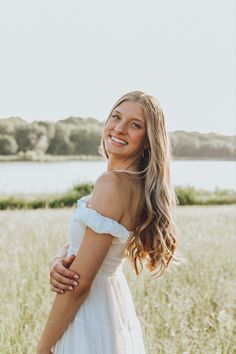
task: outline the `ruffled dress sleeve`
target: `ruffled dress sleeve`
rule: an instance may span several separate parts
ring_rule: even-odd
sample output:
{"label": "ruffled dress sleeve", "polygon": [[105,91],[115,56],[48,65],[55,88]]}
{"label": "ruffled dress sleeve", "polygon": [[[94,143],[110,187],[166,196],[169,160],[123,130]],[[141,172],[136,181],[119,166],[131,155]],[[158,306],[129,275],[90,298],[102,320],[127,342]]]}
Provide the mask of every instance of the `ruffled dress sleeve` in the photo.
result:
{"label": "ruffled dress sleeve", "polygon": [[128,231],[125,227],[115,220],[105,216],[93,209],[88,207],[87,203],[85,198],[82,198],[77,201],[77,207],[73,216],[73,220],[81,223],[95,231],[96,233],[101,234],[103,233],[110,234],[116,237],[119,243],[125,243],[133,233],[132,231]]}

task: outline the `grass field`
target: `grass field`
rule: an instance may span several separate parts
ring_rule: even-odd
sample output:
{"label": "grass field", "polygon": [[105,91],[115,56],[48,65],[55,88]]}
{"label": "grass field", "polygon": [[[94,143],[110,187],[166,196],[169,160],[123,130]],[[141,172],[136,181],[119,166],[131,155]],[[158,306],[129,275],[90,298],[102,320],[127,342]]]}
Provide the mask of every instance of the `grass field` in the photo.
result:
{"label": "grass field", "polygon": [[[175,219],[180,231],[179,247],[186,259],[186,263],[177,267],[173,266],[162,278],[153,279],[146,273],[137,278],[130,270],[129,264],[124,268],[130,287],[143,330],[146,346],[147,354],[231,354],[236,353],[236,346],[233,342],[234,318],[234,301],[236,294],[233,285],[236,267],[235,253],[236,247],[235,239],[236,227],[236,207],[232,206],[192,207],[178,207],[175,213]],[[12,211],[8,210],[0,212],[0,284],[1,288],[0,297],[0,354],[28,354],[35,353],[35,346],[54,296],[49,287],[49,263],[58,246],[67,241],[68,231],[68,221],[72,213],[72,209],[52,209],[48,210],[20,210]]]}

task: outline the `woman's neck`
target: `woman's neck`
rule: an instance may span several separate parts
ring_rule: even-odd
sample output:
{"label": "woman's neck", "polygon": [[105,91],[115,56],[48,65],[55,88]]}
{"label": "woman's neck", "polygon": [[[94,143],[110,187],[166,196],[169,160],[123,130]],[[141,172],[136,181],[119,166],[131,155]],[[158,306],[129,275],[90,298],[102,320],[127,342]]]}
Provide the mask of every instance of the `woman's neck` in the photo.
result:
{"label": "woman's neck", "polygon": [[126,160],[120,160],[114,159],[109,157],[107,161],[107,171],[123,170],[136,171],[136,172],[140,170],[138,168],[139,162],[140,161],[128,159]]}

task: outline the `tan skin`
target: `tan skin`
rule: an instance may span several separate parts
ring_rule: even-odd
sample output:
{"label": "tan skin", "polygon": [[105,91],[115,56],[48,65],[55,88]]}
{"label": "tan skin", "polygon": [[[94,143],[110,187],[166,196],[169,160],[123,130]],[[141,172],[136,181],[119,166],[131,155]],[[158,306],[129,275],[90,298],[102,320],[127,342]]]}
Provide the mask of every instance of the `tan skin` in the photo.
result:
{"label": "tan skin", "polygon": [[[137,163],[144,148],[148,147],[146,132],[146,125],[142,107],[137,103],[126,101],[119,105],[112,113],[104,129],[103,135],[106,149],[108,156],[108,171],[98,178],[95,184],[93,192],[88,202],[88,207],[96,210],[101,214],[116,220],[129,230],[134,230],[137,224],[138,212],[142,203],[143,189],[141,182],[125,175],[115,173],[115,171],[121,169],[137,171]],[[77,311],[88,295],[92,282],[104,259],[112,243],[113,237],[109,234],[100,234],[100,238],[91,228],[87,228],[79,250],[75,257],[68,257],[63,260],[59,259],[55,260],[52,264],[50,274],[50,278],[52,289],[56,292],[63,291],[63,294],[57,294],[51,310],[42,336],[37,349],[37,354],[48,354],[73,319]],[[66,244],[60,251],[62,256],[66,255],[67,247]],[[127,144],[123,144],[116,139],[120,139]],[[74,277],[79,275],[79,281]],[[66,291],[71,289],[74,291]]]}

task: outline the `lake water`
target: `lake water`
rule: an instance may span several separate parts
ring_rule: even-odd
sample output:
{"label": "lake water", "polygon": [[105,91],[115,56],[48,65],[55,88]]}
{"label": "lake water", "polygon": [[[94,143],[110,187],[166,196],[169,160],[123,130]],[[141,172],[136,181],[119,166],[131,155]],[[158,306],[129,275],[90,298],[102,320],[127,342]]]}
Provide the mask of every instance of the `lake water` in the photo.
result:
{"label": "lake water", "polygon": [[[94,182],[100,174],[106,170],[106,161],[68,161],[64,162],[38,163],[36,162],[16,162],[0,163],[0,194],[27,193],[25,194],[45,192],[47,193],[56,192],[63,192],[69,189],[75,184],[83,182]],[[171,168],[172,180],[175,186],[193,186],[196,188],[202,188],[213,191],[216,187],[236,190],[236,163],[232,161],[187,160],[179,160],[177,161],[172,161]]]}

